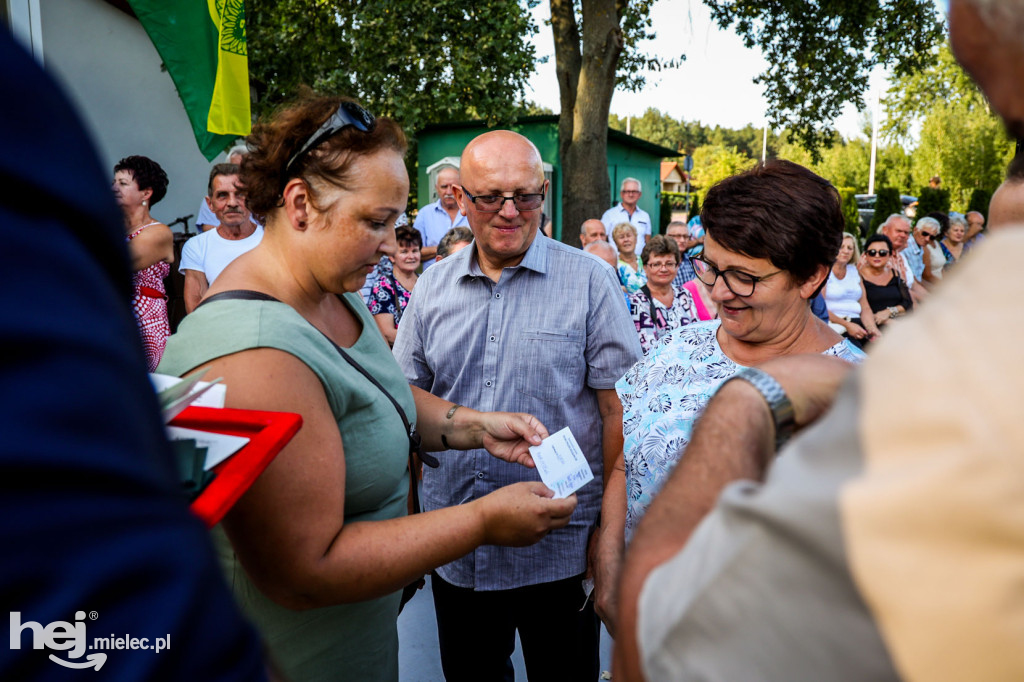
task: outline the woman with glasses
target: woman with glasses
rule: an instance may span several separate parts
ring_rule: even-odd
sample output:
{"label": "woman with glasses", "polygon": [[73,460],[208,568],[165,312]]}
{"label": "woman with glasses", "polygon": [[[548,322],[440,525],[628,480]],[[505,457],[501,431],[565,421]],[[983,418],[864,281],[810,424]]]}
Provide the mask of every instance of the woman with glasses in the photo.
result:
{"label": "woman with glasses", "polygon": [[672,283],[678,270],[680,257],[678,246],[673,240],[657,234],[647,241],[641,254],[647,281],[638,292],[629,295],[630,312],[639,336],[642,349],[645,355],[658,341],[672,330],[698,320],[694,301],[688,292],[680,288],[673,288]]}
{"label": "woman with glasses", "polygon": [[893,319],[910,311],[913,305],[907,285],[892,268],[888,266],[890,258],[895,256],[890,239],[883,234],[875,234],[868,238],[865,244],[865,257],[860,269],[860,275],[863,281],[867,299],[877,326],[881,327]]}
{"label": "woman with glasses", "polygon": [[692,324],[671,332],[615,385],[623,406],[624,452],[606,484],[597,559],[597,607],[612,631],[615,625],[615,598],[610,589],[617,579],[624,546],[656,494],[685,451],[695,421],[718,386],[742,369],[786,354],[823,353],[858,362],[864,354],[811,313],[810,301],[823,286],[840,247],[844,225],[838,193],[828,182],[802,167],[787,161],[771,161],[720,182],[709,190],[701,214],[705,233],[703,254],[693,260],[697,277],[710,290],[719,312],[719,320]]}
{"label": "woman with glasses", "polygon": [[[418,429],[425,450],[482,448],[510,462],[529,461],[527,448],[548,433],[536,419],[524,414],[482,413],[447,402],[408,385],[357,291],[381,257],[395,254],[394,223],[405,208],[409,185],[404,162],[406,139],[394,121],[374,118],[353,101],[309,95],[253,129],[241,176],[251,208],[266,224],[262,244],[233,262],[170,341],[160,371],[180,375],[204,368],[227,384],[227,407],[299,413],[304,425],[213,532],[235,596],[260,631],[285,678],[295,680],[397,680],[397,620],[402,589],[427,572],[485,544],[526,545],[567,524],[577,499],[551,499],[552,492],[538,482],[514,484],[458,507],[407,515],[410,486],[409,462]],[[420,451],[423,463],[437,465],[437,459]]]}
{"label": "woman with glasses", "polygon": [[643,268],[643,258],[635,253],[637,237],[637,229],[627,221],[614,226],[612,233],[612,239],[618,250],[618,265],[617,270],[621,284],[628,294],[637,293],[646,283],[646,274]]}
{"label": "woman with glasses", "polygon": [[860,259],[855,236],[849,233],[844,233],[841,247],[837,258],[831,269],[824,292],[824,296],[828,311],[830,326],[861,349],[866,342],[876,339],[879,334],[862,282],[856,267],[850,267],[850,263],[856,263]]}
{"label": "woman with glasses", "polygon": [[926,216],[918,221],[915,227],[914,238],[923,240],[922,249],[922,259],[924,267],[921,278],[929,287],[936,285],[942,278],[946,262],[938,237],[941,232],[941,226],[936,219]]}

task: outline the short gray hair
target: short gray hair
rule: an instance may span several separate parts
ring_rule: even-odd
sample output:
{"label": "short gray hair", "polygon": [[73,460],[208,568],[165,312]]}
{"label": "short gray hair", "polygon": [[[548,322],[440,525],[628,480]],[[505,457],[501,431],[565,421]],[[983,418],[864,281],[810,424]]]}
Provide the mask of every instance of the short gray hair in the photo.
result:
{"label": "short gray hair", "polygon": [[609,242],[601,240],[597,240],[586,245],[583,250],[589,253],[593,253],[598,250],[603,250],[610,251],[613,255],[617,257],[617,250]]}
{"label": "short gray hair", "polygon": [[440,240],[435,254],[442,259],[449,256],[454,245],[462,242],[471,243],[474,238],[473,234],[469,228],[458,226],[450,229]]}
{"label": "short gray hair", "polygon": [[967,227],[967,222],[965,216],[962,214],[954,212],[948,213],[949,222],[951,227],[955,223],[966,229]]}
{"label": "short gray hair", "polygon": [[915,231],[919,231],[923,228],[934,228],[937,235],[941,230],[941,226],[936,219],[928,216],[925,216],[918,220],[915,226]]}
{"label": "short gray hair", "polygon": [[626,183],[633,182],[637,183],[637,190],[642,192],[642,186],[641,182],[637,179],[632,177],[626,177],[620,185],[620,191],[624,190]]}
{"label": "short gray hair", "polygon": [[896,219],[904,221],[909,225],[912,224],[910,220],[905,214],[899,213],[895,213],[888,216],[885,221],[881,224],[880,229],[885,229]]}
{"label": "short gray hair", "polygon": [[229,160],[232,156],[236,154],[242,155],[243,157],[249,154],[249,149],[246,143],[242,142],[234,145],[228,151],[226,155]]}

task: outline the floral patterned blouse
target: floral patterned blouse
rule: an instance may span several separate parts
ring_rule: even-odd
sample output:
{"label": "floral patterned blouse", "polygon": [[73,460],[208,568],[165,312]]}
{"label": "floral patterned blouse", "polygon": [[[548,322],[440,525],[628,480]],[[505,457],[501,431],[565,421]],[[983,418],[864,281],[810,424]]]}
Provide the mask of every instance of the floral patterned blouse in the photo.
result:
{"label": "floral patterned blouse", "polygon": [[[616,389],[623,406],[624,456],[627,498],[626,541],[630,540],[637,524],[679,460],[691,437],[694,424],[711,397],[723,382],[743,368],[724,354],[716,336],[721,322],[714,320],[692,324],[671,332],[617,382]],[[844,340],[823,352],[850,362],[861,362],[866,355]]]}
{"label": "floral patterned blouse", "polygon": [[411,291],[405,289],[397,279],[393,276],[382,276],[372,288],[368,303],[369,311],[373,315],[388,313],[392,314],[396,330],[403,313],[409,302]]}
{"label": "floral patterned blouse", "polygon": [[692,297],[686,289],[674,288],[672,305],[668,307],[654,297],[653,302],[655,317],[651,316],[651,301],[643,290],[629,295],[630,313],[639,336],[642,351],[646,355],[653,346],[675,329],[699,320]]}
{"label": "floral patterned blouse", "polygon": [[646,274],[643,268],[642,260],[637,255],[637,264],[638,270],[634,270],[630,265],[619,259],[617,270],[621,286],[625,287],[626,293],[631,294],[638,292],[647,281]]}

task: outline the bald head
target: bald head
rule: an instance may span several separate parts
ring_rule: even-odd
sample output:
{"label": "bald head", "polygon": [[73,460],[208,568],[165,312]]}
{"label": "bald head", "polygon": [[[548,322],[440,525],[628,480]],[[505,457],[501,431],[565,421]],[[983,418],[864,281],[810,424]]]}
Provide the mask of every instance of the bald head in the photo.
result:
{"label": "bald head", "polygon": [[584,247],[584,251],[592,254],[606,261],[613,269],[617,269],[617,252],[615,248],[610,245],[607,241],[595,241],[589,243]]}
{"label": "bald head", "polygon": [[580,230],[580,235],[581,245],[584,246],[596,241],[602,241],[607,242],[607,237],[606,228],[600,219],[588,219],[582,223]]}
{"label": "bald head", "polygon": [[460,164],[462,180],[467,182],[483,170],[506,164],[513,164],[536,175],[538,182],[543,182],[543,163],[539,151],[531,141],[522,135],[509,130],[497,130],[485,133],[473,139],[464,149]]}

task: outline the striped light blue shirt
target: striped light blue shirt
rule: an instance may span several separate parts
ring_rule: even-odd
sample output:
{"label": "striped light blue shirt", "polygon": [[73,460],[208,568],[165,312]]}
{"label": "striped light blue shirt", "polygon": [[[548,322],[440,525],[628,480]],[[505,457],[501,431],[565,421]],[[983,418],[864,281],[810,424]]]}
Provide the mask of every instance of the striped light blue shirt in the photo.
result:
{"label": "striped light blue shirt", "polygon": [[[538,234],[518,267],[505,268],[497,284],[481,272],[473,245],[445,259],[422,275],[414,290],[393,350],[409,382],[448,400],[483,411],[499,410],[532,413],[553,433],[568,425],[590,463],[596,479],[578,491],[579,504],[567,528],[556,530],[534,546],[523,548],[486,546],[437,570],[444,580],[457,586],[482,590],[502,590],[568,578],[585,571],[587,538],[600,509],[603,474],[601,421],[595,389],[609,389],[642,356],[636,332],[622,301],[622,294],[613,268],[596,257]],[[440,468],[423,470],[423,506],[428,510],[465,503],[513,482],[540,479],[536,470],[500,461],[483,450],[439,452]]]}

